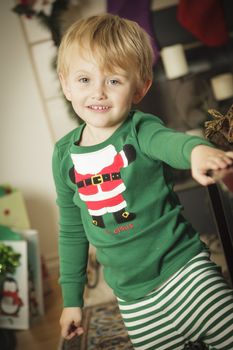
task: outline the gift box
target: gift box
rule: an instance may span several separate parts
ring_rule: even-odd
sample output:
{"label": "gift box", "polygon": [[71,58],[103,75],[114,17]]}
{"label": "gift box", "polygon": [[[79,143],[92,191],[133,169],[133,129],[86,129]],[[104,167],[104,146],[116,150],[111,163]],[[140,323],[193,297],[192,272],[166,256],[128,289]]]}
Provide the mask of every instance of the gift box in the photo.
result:
{"label": "gift box", "polygon": [[[40,252],[39,245],[38,232],[35,230],[12,230],[9,228],[4,226],[0,226],[0,244],[3,244],[7,247],[12,248],[13,252],[20,255],[20,262],[14,273],[6,272],[1,274],[1,269],[0,272],[1,281],[0,286],[0,328],[24,329],[28,329],[31,323],[44,313],[43,298],[42,285]],[[0,267],[1,265],[1,258],[3,259],[0,253]],[[14,259],[9,256],[9,261]]]}
{"label": "gift box", "polygon": [[[20,258],[19,262],[19,266],[16,268],[14,273],[8,273],[1,275],[0,305],[0,328],[13,329],[29,329],[29,311],[28,288],[28,273],[27,260],[28,262],[27,253],[27,243],[25,240],[21,240],[9,241],[5,240],[0,242],[1,247],[5,247],[6,251],[10,247],[12,250],[12,254],[18,254]],[[11,254],[9,250],[9,260]]]}
{"label": "gift box", "polygon": [[1,185],[0,188],[0,225],[4,225],[10,227],[14,227],[22,229],[30,229],[30,224],[26,207],[24,199],[22,194],[19,190],[6,185]]}
{"label": "gift box", "polygon": [[43,290],[42,281],[42,269],[40,249],[39,242],[39,238],[38,231],[33,229],[27,230],[18,230],[18,229],[13,231],[17,232],[27,242],[28,250],[28,282],[29,304],[29,309],[30,323],[37,319],[37,317],[44,314]]}

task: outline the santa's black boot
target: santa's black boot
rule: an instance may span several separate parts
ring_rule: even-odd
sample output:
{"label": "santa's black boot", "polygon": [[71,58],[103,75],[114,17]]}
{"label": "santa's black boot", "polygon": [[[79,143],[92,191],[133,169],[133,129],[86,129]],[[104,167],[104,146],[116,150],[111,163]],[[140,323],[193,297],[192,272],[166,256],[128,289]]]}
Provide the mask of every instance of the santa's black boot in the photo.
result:
{"label": "santa's black boot", "polygon": [[117,223],[124,223],[132,220],[137,216],[133,213],[128,212],[124,209],[121,210],[117,212],[113,213],[115,219]]}
{"label": "santa's black boot", "polygon": [[105,228],[105,226],[102,216],[92,216],[92,223],[96,226],[103,228]]}

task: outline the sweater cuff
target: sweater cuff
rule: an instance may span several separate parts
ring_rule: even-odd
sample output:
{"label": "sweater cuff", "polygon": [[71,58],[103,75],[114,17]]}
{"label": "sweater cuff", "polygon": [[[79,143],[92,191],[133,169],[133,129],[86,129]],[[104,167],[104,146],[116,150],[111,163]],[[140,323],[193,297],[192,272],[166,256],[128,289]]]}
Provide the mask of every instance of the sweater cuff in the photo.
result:
{"label": "sweater cuff", "polygon": [[61,286],[62,290],[62,294],[64,302],[64,307],[83,307],[84,303],[83,297],[85,285],[80,285],[69,283],[65,284],[62,284]]}
{"label": "sweater cuff", "polygon": [[215,148],[215,146],[207,140],[203,139],[205,138],[198,137],[194,136],[196,137],[193,137],[187,141],[186,142],[184,145],[183,149],[183,153],[187,161],[190,163],[190,159],[191,153],[194,147],[198,146],[199,145],[204,145]]}

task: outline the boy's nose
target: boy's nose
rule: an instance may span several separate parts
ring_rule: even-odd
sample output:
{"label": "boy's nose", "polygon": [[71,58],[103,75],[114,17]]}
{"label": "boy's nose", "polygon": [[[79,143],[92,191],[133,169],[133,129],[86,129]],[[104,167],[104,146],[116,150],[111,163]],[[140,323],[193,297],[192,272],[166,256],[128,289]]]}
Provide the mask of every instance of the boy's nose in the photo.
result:
{"label": "boy's nose", "polygon": [[101,100],[106,98],[106,94],[104,86],[104,84],[96,84],[95,88],[94,86],[93,97],[94,99]]}

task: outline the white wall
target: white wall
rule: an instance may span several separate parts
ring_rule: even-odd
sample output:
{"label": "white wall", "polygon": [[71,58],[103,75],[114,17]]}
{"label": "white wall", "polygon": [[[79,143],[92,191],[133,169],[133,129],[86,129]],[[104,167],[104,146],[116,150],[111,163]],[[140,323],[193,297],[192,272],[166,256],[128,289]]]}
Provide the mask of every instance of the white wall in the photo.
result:
{"label": "white wall", "polygon": [[[18,16],[11,11],[15,1],[0,1],[0,31],[1,53],[0,75],[1,79],[0,112],[0,162],[1,166],[0,177],[0,184],[7,183],[22,190],[29,215],[31,226],[39,231],[41,251],[49,264],[57,259],[57,209],[55,203],[55,193],[51,170],[51,158],[55,139],[63,135],[61,121],[59,119],[60,127],[58,136],[49,117],[48,109],[55,112],[56,102],[58,100],[60,110],[63,103],[56,95],[52,108],[46,108],[46,100],[43,99],[41,85],[38,81],[32,57],[33,49],[28,42]],[[69,120],[64,128],[64,133],[75,126],[64,111],[64,118]],[[54,116],[53,123],[57,122]]]}

